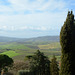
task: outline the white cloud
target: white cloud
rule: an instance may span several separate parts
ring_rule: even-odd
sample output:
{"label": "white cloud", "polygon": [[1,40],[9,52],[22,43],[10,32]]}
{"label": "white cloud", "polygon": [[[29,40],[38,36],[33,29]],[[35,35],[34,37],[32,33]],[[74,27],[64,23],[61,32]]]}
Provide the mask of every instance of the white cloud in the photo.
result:
{"label": "white cloud", "polygon": [[40,30],[48,30],[48,28],[44,27],[40,27],[36,29]]}
{"label": "white cloud", "polygon": [[38,30],[45,31],[51,29],[43,26],[38,26],[40,27],[28,27],[28,29],[34,30]]}
{"label": "white cloud", "polygon": [[46,30],[44,31],[51,29],[55,29],[53,28],[57,29],[61,28],[61,27],[63,24],[65,20],[66,16],[66,11],[61,13],[60,12],[58,13],[49,13],[45,12],[43,13],[39,13],[24,15],[10,15],[12,16],[8,15],[0,15],[0,20],[1,18],[0,22],[0,26],[2,26],[2,29],[5,30],[13,30],[11,31],[20,30],[27,30],[25,29],[32,30]]}
{"label": "white cloud", "polygon": [[18,27],[12,26],[8,26],[2,25],[4,26],[0,26],[0,30],[4,31],[2,30],[6,31],[10,30],[8,31],[16,31],[29,30],[36,30],[45,31],[51,29],[48,27],[49,28],[42,26],[35,27],[31,26],[32,27],[28,26],[30,27],[26,26]]}
{"label": "white cloud", "polygon": [[26,26],[24,26],[17,29],[22,30],[28,29],[28,27]]}
{"label": "white cloud", "polygon": [[[4,5],[0,5],[0,12],[2,12],[2,14],[0,14],[0,29],[3,30],[15,31],[30,30],[46,31],[49,30],[60,29],[64,22],[66,17],[67,11],[68,10],[64,7],[66,7],[66,3],[61,0],[47,0],[49,1],[43,0],[35,0],[32,2],[29,0],[8,0],[11,4],[8,6]],[[26,11],[32,12],[29,14],[24,14],[25,10]],[[43,11],[42,13],[38,13],[37,10],[42,11]],[[19,13],[15,15],[14,12],[15,12]]]}
{"label": "white cloud", "polygon": [[[8,0],[11,4],[12,9],[11,7],[10,11],[11,9],[19,12],[23,11],[28,10],[32,12],[36,11],[34,10],[39,10],[43,11],[48,10],[52,10],[59,9],[60,10],[64,8],[66,4],[66,3],[61,0],[57,1],[58,0],[50,0],[46,2],[45,0],[36,0],[32,2],[31,2],[28,0]],[[44,1],[45,1],[45,2],[44,3]]]}
{"label": "white cloud", "polygon": [[0,24],[0,30],[6,30],[7,28],[7,26],[1,26]]}
{"label": "white cloud", "polygon": [[55,0],[47,0],[49,1],[43,0],[35,0],[31,2],[30,0],[9,0],[7,1],[11,4],[8,6],[4,5],[0,5],[0,12],[4,13],[5,16],[5,14],[12,15],[12,12],[14,16],[14,12],[16,12],[20,14],[24,14],[25,11],[28,11],[35,14],[36,9],[37,10],[47,12],[48,11],[52,12],[51,11],[61,10],[65,9],[66,3],[64,1],[60,0],[59,1]]}
{"label": "white cloud", "polygon": [[[54,13],[56,14],[52,13],[39,13],[35,14],[21,15],[10,15],[12,16],[6,15],[7,16],[3,15],[0,15],[0,20],[1,18],[0,23],[0,25],[4,25],[9,26],[7,27],[14,26],[16,28],[21,27],[21,26],[25,28],[20,28],[22,29],[26,29],[28,27],[43,27],[41,26],[47,27],[51,27],[51,28],[55,27],[56,24],[58,28],[58,26],[61,27],[62,25],[62,24],[64,21],[66,17],[66,10],[65,12],[59,13]],[[25,26],[26,27],[24,27],[24,26]]]}
{"label": "white cloud", "polygon": [[10,7],[2,5],[0,5],[0,12],[6,13],[7,12],[13,12],[13,11]]}

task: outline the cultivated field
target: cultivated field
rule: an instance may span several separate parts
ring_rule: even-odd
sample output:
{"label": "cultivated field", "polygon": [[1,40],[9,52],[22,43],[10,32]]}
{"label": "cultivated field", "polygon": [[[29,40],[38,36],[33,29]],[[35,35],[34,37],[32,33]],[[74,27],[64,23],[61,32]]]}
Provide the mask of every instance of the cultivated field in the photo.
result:
{"label": "cultivated field", "polygon": [[[39,49],[41,52],[45,52],[43,53],[51,59],[54,54],[57,58],[57,60],[60,60],[61,50],[59,42],[49,42],[51,43],[47,42],[49,43],[45,42],[47,43],[44,42],[44,45],[41,41],[40,43],[38,42],[34,43],[36,42],[29,43],[31,44],[27,43],[23,43],[11,42],[10,43],[0,42],[0,54],[5,54],[11,57],[15,60],[24,60],[25,58],[25,56],[32,55],[33,55],[34,52],[37,52],[35,51]],[[38,44],[37,45],[37,43],[38,43]]]}

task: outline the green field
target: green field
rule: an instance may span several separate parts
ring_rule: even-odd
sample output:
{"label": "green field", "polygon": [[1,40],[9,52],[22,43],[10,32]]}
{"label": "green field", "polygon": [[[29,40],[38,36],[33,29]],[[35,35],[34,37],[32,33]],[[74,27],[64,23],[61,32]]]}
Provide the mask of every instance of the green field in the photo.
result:
{"label": "green field", "polygon": [[16,42],[12,43],[9,43],[1,45],[0,44],[0,49],[14,49],[12,50],[19,49],[27,49],[27,50],[31,49],[23,44],[15,43]]}
{"label": "green field", "polygon": [[36,45],[38,44],[33,45],[35,44],[31,44],[19,43],[14,42],[12,43],[6,43],[0,42],[0,52],[1,54],[5,54],[11,57],[15,60],[24,60],[25,56],[31,55],[35,54],[33,53],[37,51],[35,50],[39,50],[38,49],[51,59],[54,54],[56,56],[58,60],[60,60],[61,50],[60,51],[60,46],[59,42],[50,43],[46,44],[44,42],[44,46],[43,44]]}
{"label": "green field", "polygon": [[37,46],[41,49],[51,49],[60,48],[60,46],[59,42],[57,42],[53,43],[44,45],[39,45]]}
{"label": "green field", "polygon": [[0,54],[2,54],[9,55],[7,56],[12,57],[20,55],[21,54],[14,52],[16,51],[7,51]]}

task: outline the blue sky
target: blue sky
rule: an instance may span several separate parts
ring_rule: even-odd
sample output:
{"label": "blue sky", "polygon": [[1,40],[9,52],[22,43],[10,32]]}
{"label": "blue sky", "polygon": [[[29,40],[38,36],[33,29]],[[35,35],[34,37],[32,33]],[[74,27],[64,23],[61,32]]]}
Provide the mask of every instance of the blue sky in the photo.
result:
{"label": "blue sky", "polygon": [[28,38],[41,36],[58,35],[60,34],[60,30],[65,21],[68,10],[73,10],[74,15],[75,13],[75,0],[67,0],[69,1],[63,0],[0,0],[0,36],[16,37],[21,38]]}

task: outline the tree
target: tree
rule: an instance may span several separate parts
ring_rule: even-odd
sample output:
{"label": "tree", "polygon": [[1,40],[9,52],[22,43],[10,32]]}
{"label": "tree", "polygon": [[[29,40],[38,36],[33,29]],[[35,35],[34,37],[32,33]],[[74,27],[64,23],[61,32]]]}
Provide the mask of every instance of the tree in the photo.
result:
{"label": "tree", "polygon": [[11,67],[11,66],[13,62],[12,58],[11,58],[6,55],[0,55],[0,63],[1,75],[3,75],[4,69],[8,68],[6,67]]}
{"label": "tree", "polygon": [[58,62],[56,61],[56,57],[54,55],[51,61],[50,67],[51,73],[51,75],[59,75],[59,73]]}
{"label": "tree", "polygon": [[75,66],[75,57],[74,59],[75,55],[75,23],[74,16],[72,11],[70,12],[69,10],[68,13],[65,23],[64,21],[64,24],[61,29],[60,36],[60,41],[62,54],[61,59],[61,64],[60,75],[74,75],[75,71],[74,72]]}
{"label": "tree", "polygon": [[34,75],[50,75],[50,62],[48,58],[41,52],[38,50],[37,51],[34,55],[33,55],[31,63],[30,70],[32,72],[34,72]]}

